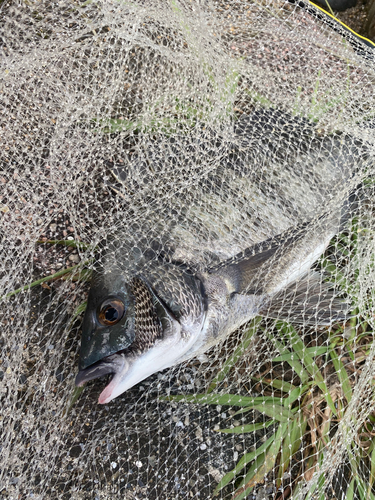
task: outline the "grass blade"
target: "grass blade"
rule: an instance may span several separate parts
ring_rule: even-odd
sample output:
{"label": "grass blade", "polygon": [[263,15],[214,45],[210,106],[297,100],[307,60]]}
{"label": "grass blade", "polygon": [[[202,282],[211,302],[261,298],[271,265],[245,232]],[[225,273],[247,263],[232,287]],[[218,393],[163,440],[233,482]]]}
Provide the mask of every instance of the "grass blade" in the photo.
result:
{"label": "grass blade", "polygon": [[87,302],[86,301],[82,303],[74,310],[74,311],[70,320],[70,324],[69,329],[73,326],[74,323],[76,318],[85,311],[87,306]]}
{"label": "grass blade", "polygon": [[265,475],[274,467],[276,460],[277,456],[279,453],[282,441],[288,429],[288,425],[286,423],[280,424],[269,449],[265,453],[265,459],[263,465],[260,467],[249,481],[247,481],[245,485],[237,489],[234,496],[234,500],[239,500],[245,497],[243,495],[247,489],[253,487],[260,482],[264,480]]}
{"label": "grass blade", "polygon": [[253,397],[230,394],[219,395],[215,394],[211,395],[203,394],[198,394],[196,395],[178,395],[162,396],[158,399],[165,401],[175,401],[200,404],[212,404],[228,406],[252,407],[255,405],[280,403],[280,398],[276,398],[271,396],[267,397]]}
{"label": "grass blade", "polygon": [[271,418],[280,422],[289,422],[292,418],[292,412],[280,405],[274,405],[253,405],[253,409],[258,411],[261,413],[266,415]]}
{"label": "grass blade", "polygon": [[307,425],[307,419],[303,420],[299,414],[299,417],[293,420],[286,433],[282,443],[280,460],[279,461],[279,468],[277,482],[277,487],[279,487],[281,483],[281,480],[290,463],[293,456],[298,450],[302,441],[303,436],[305,432]]}
{"label": "grass blade", "polygon": [[257,457],[254,461],[244,479],[241,483],[239,487],[244,490],[236,496],[236,500],[242,500],[246,498],[253,490],[254,486],[250,486],[248,487],[244,486],[253,478],[256,473],[256,471],[263,467],[266,457],[266,453],[263,453]]}
{"label": "grass blade", "polygon": [[273,434],[265,443],[255,450],[249,453],[245,453],[233,469],[224,476],[216,487],[213,493],[214,496],[218,494],[220,490],[226,486],[231,480],[235,478],[242,469],[250,462],[254,460],[258,457],[269,448],[275,439],[277,434]]}
{"label": "grass blade", "polygon": [[[30,289],[43,283],[54,280],[72,272],[80,267],[82,267],[82,263],[81,263],[69,268],[61,270],[53,274],[42,278],[22,287],[11,292],[0,298],[0,300],[4,300],[10,297],[22,292]],[[85,261],[83,264],[86,264],[90,261]]]}
{"label": "grass blade", "polygon": [[81,386],[83,387],[74,387],[71,397],[68,403],[68,404],[63,412],[63,416],[64,416],[68,415],[77,401],[84,390],[85,388],[85,386]]}
{"label": "grass blade", "polygon": [[333,362],[335,369],[340,381],[341,386],[348,403],[350,403],[352,396],[352,390],[348,375],[346,370],[341,360],[333,348],[330,352],[330,356]]}
{"label": "grass blade", "polygon": [[39,240],[38,239],[37,244],[44,244],[59,245],[76,248],[81,250],[85,250],[93,248],[95,248],[91,245],[83,242],[72,240]]}
{"label": "grass blade", "polygon": [[371,468],[369,478],[369,482],[367,490],[367,495],[369,498],[372,491],[372,487],[375,479],[375,446],[371,454]]}
{"label": "grass blade", "polygon": [[[316,346],[318,347],[314,347],[306,348],[306,353],[314,357],[327,353],[329,349],[325,346]],[[285,353],[272,359],[273,362],[287,361],[288,362],[292,360],[292,356],[295,354],[291,352],[288,353]]]}
{"label": "grass blade", "polygon": [[[325,475],[322,473],[319,477],[315,485],[309,490],[307,495],[304,500],[312,500],[317,498],[317,495],[321,494],[322,490],[324,493]],[[318,467],[321,467],[324,457],[324,452],[321,452],[318,459]]]}
{"label": "grass blade", "polygon": [[308,384],[301,387],[298,387],[294,389],[290,392],[289,396],[283,399],[283,404],[285,408],[287,408],[293,404],[298,398],[307,391],[311,384]]}
{"label": "grass blade", "polygon": [[275,380],[263,378],[251,377],[251,379],[258,382],[263,384],[268,385],[283,392],[289,393],[290,392],[295,388],[294,385],[290,384],[290,383],[283,380],[273,379]]}
{"label": "grass blade", "polygon": [[348,488],[346,492],[346,500],[353,500],[354,496],[354,487],[355,479],[353,478],[350,483]]}
{"label": "grass blade", "polygon": [[334,404],[321,373],[315,362],[308,352],[306,347],[298,334],[294,328],[290,324],[286,327],[280,324],[280,329],[282,329],[285,334],[289,339],[293,350],[304,365],[309,373],[313,378],[315,383],[320,389],[324,396],[329,407],[334,415],[337,415],[337,411]]}
{"label": "grass blade", "polygon": [[[309,378],[309,374],[298,360],[294,360],[290,359],[288,363],[299,377],[300,377],[302,384],[308,383]],[[279,351],[281,355],[286,354],[290,355],[290,350],[280,341],[275,338],[267,329],[262,329],[266,334],[275,345]],[[277,327],[280,334],[283,334],[285,328],[289,326],[287,323],[278,322]]]}
{"label": "grass blade", "polygon": [[260,412],[278,421],[283,422],[289,421],[292,415],[295,410],[291,411],[283,406],[279,404],[280,398],[264,397],[258,397],[258,398],[239,396],[230,394],[224,395],[212,395],[201,394],[197,395],[190,395],[186,396],[182,395],[172,396],[164,396],[159,398],[160,400],[167,401],[176,401],[188,403],[209,404],[246,407]]}
{"label": "grass blade", "polygon": [[366,489],[366,487],[365,483],[363,479],[357,476],[355,479],[356,479],[357,489],[361,500],[375,500],[375,496],[372,493],[370,489],[370,491]]}

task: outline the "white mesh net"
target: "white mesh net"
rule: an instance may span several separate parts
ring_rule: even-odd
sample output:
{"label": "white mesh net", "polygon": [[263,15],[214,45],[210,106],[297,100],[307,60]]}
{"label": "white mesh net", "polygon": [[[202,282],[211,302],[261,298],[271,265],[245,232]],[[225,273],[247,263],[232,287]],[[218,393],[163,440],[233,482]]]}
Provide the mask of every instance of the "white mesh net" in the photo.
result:
{"label": "white mesh net", "polygon": [[[305,2],[269,1],[110,1],[31,1],[2,3],[0,119],[1,308],[0,361],[1,389],[0,497],[8,499],[210,499],[214,497],[239,499],[375,499],[374,300],[374,145],[375,73],[373,49]],[[94,277],[83,328],[82,321],[93,271]]]}

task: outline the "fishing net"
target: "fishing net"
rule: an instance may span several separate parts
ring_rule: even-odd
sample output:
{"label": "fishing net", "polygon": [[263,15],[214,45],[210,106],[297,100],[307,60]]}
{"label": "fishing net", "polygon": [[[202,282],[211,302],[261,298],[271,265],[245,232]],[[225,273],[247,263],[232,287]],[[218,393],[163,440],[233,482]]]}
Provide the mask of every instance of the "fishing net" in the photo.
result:
{"label": "fishing net", "polygon": [[[373,47],[306,2],[268,1],[45,1],[3,2],[1,31],[0,200],[1,227],[0,292],[1,297],[0,370],[1,411],[0,496],[5,499],[210,499],[215,497],[241,499],[374,498],[375,449],[374,332],[374,143],[375,75]],[[76,389],[83,316],[92,272],[111,281],[120,276],[130,283],[146,269],[150,276],[161,261],[198,279],[257,253],[268,249],[272,256],[238,296],[265,299],[264,306],[223,319],[236,331],[209,339],[201,349],[174,366],[152,374],[106,404],[98,404],[98,398],[108,381],[104,376]],[[286,274],[282,267],[286,255],[293,265]],[[153,303],[145,287],[143,305]],[[168,290],[168,279],[157,285]]]}

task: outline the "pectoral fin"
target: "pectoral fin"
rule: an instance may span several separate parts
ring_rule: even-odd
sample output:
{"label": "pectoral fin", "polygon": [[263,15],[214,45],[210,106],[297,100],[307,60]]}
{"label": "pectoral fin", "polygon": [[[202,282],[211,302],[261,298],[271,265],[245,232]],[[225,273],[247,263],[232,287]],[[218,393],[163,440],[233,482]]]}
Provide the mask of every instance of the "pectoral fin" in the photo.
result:
{"label": "pectoral fin", "polygon": [[260,312],[261,315],[271,318],[289,321],[295,323],[313,325],[330,325],[337,322],[346,322],[350,317],[350,305],[346,300],[339,297],[342,293],[331,283],[322,281],[322,276],[316,272],[309,272],[299,280],[291,285],[286,289],[276,294],[266,305]]}

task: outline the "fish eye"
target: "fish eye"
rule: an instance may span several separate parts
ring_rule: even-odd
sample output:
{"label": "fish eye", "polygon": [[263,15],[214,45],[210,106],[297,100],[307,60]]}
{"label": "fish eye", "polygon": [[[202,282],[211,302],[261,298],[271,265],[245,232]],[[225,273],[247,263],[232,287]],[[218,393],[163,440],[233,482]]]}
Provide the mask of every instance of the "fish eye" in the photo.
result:
{"label": "fish eye", "polygon": [[123,316],[125,311],[125,307],[122,301],[118,299],[111,299],[103,302],[100,309],[98,316],[99,321],[102,325],[109,326],[113,325],[119,322]]}

